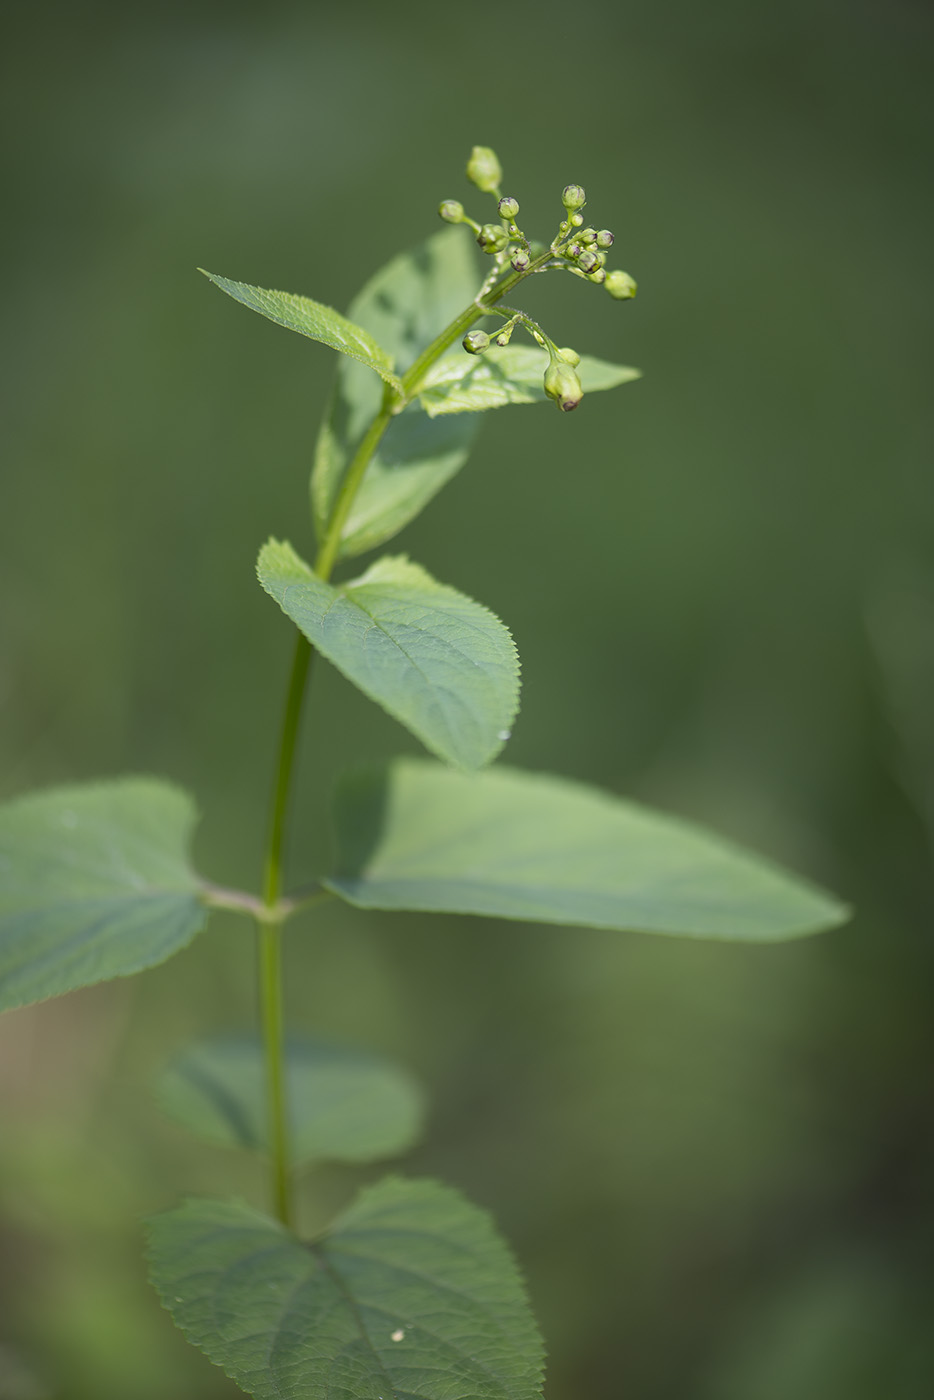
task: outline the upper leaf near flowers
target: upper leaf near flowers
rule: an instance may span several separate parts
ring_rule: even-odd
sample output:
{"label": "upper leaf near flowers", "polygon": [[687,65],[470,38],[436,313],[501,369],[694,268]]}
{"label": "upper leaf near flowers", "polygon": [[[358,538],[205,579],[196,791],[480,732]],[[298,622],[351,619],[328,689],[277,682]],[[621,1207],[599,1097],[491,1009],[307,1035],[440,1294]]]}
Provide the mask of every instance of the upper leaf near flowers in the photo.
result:
{"label": "upper leaf near flowers", "polygon": [[[397,371],[402,374],[474,297],[479,280],[474,253],[463,232],[447,228],[418,247],[392,259],[363,288],[349,307],[349,315],[392,354]],[[352,557],[388,540],[414,518],[465,462],[480,420],[465,419],[432,422],[415,402],[393,420],[377,448],[344,527],[339,556]],[[323,538],[341,479],[362,437],[381,406],[380,387],[353,362],[342,359],[328,415],[319,435],[311,481],[312,506],[318,537]]]}
{"label": "upper leaf near flowers", "polygon": [[326,305],[300,295],[261,288],[228,279],[200,269],[213,282],[234,299],[276,323],[329,346],[374,371],[398,393],[402,392],[401,382],[394,373],[392,356],[363,328]]}
{"label": "upper leaf near flowers", "polygon": [[[481,356],[470,356],[459,346],[442,357],[430,371],[419,391],[419,401],[429,416],[477,412],[512,404],[549,402],[543,383],[544,373],[549,363],[548,351],[533,346],[511,345],[502,348],[493,345]],[[576,368],[585,394],[609,389],[640,378],[642,371],[583,355]]]}

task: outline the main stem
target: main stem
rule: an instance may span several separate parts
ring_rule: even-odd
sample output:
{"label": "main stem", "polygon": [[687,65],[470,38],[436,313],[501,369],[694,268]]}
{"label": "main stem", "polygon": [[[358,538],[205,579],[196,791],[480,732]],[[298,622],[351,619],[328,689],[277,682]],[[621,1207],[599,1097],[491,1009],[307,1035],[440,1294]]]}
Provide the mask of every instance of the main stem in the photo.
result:
{"label": "main stem", "polygon": [[[260,1016],[264,1048],[268,1125],[272,1173],[272,1192],[277,1216],[285,1226],[292,1229],[294,1218],[291,1177],[284,1033],[281,925],[282,864],[289,804],[302,708],[313,652],[307,638],[298,634],[283,719],[271,808],[263,887],[263,914],[257,919]],[[381,409],[366,432],[344,476],[314,566],[315,573],[326,582],[336,563],[343,529],[364,476],[379,443],[395,414],[411,400],[429,369],[441,355],[514,286],[549,260],[550,252],[537,259],[525,273],[513,273],[484,298],[475,300],[423,351],[402,378],[404,396],[401,402],[386,395]]]}

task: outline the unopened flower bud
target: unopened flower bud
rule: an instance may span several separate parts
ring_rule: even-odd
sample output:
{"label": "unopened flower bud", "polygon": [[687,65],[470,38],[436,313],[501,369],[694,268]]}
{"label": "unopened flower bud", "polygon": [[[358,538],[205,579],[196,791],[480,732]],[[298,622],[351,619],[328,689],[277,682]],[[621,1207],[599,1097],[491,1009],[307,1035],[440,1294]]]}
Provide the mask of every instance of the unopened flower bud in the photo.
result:
{"label": "unopened flower bud", "polygon": [[531,264],[531,259],[528,252],[522,248],[514,250],[511,260],[511,264],[514,270],[518,272],[523,272],[527,271]]}
{"label": "unopened flower bud", "polygon": [[575,368],[562,359],[553,359],[544,374],[544,389],[546,394],[555,401],[562,411],[570,411],[577,407],[583,395],[583,390]]}
{"label": "unopened flower bud", "polygon": [[575,211],[581,208],[585,204],[586,200],[585,191],[580,185],[574,184],[570,184],[564,188],[562,196],[562,201],[566,209],[570,211]]}
{"label": "unopened flower bud", "polygon": [[481,330],[475,329],[468,332],[464,337],[462,343],[465,350],[469,353],[474,355],[482,353],[488,349],[491,343],[489,335]]}
{"label": "unopened flower bud", "polygon": [[569,347],[563,347],[558,350],[559,357],[575,369],[580,363],[581,357],[576,351]]}
{"label": "unopened flower bud", "polygon": [[439,206],[439,215],[445,221],[454,224],[459,223],[463,221],[465,212],[462,204],[456,200],[443,200]]}
{"label": "unopened flower bud", "polygon": [[571,222],[575,227],[580,228],[584,221],[583,215],[579,213],[572,214]]}
{"label": "unopened flower bud", "polygon": [[508,244],[508,235],[500,225],[489,223],[482,226],[476,240],[481,249],[487,254],[494,254],[503,250]]}
{"label": "unopened flower bud", "polygon": [[607,259],[606,253],[598,248],[594,254],[597,260],[597,264],[600,268],[605,267]]}
{"label": "unopened flower bud", "polygon": [[566,256],[573,260],[578,259],[584,250],[578,242],[569,244],[566,250]]}
{"label": "unopened flower bud", "polygon": [[584,397],[584,392],[573,365],[567,364],[567,360],[553,360],[545,372],[545,390],[550,399],[554,399],[562,413],[570,413]]}
{"label": "unopened flower bud", "polygon": [[598,259],[596,254],[589,250],[584,250],[577,259],[579,267],[584,271],[588,273],[594,271],[599,265]]}
{"label": "unopened flower bud", "polygon": [[597,232],[590,226],[581,229],[577,236],[578,241],[587,246],[592,245],[597,242]]}
{"label": "unopened flower bud", "polygon": [[518,214],[519,210],[518,202],[513,197],[504,197],[499,200],[498,207],[501,217],[510,220],[514,220]]}
{"label": "unopened flower bud", "polygon": [[596,240],[599,248],[606,249],[612,246],[614,242],[614,235],[608,228],[598,231]]}
{"label": "unopened flower bud", "polygon": [[587,280],[598,285],[605,283],[607,274],[603,267],[598,267],[592,272],[587,275]]}
{"label": "unopened flower bud", "polygon": [[499,186],[502,180],[502,169],[494,151],[490,147],[474,146],[466,168],[466,173],[469,180],[483,192],[494,192]]}
{"label": "unopened flower bud", "polygon": [[604,284],[607,290],[614,299],[630,299],[636,295],[637,285],[633,278],[628,274],[617,269],[607,274]]}

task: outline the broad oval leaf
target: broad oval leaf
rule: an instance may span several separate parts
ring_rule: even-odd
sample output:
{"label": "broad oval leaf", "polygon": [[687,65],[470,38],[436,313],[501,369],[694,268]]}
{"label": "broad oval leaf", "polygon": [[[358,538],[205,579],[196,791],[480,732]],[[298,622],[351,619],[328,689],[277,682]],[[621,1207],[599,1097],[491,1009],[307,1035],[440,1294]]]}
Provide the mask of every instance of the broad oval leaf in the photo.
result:
{"label": "broad oval leaf", "polygon": [[15,1007],[155,966],[185,947],[206,922],[207,912],[199,898],[200,882],[188,863],[188,848],[197,813],[190,798],[178,789],[154,779],[126,779],[92,785],[68,787],[24,796],[0,808],[0,1010]]}
{"label": "broad oval leaf", "polygon": [[195,1199],[149,1222],[151,1280],[178,1328],[246,1392],[260,1400],[496,1400],[541,1400],[543,1348],[515,1263],[487,1215],[450,1188],[432,1181],[389,1178],[362,1192],[350,1209],[318,1240],[304,1245],[276,1222],[241,1203]]}
{"label": "broad oval leaf", "polygon": [[377,373],[399,393],[402,385],[393,371],[392,356],[363,328],[331,308],[304,296],[256,287],[199,269],[216,285],[237,301],[278,324],[327,345]]}
{"label": "broad oval leaf", "polygon": [[[419,394],[419,400],[429,416],[470,413],[513,404],[549,402],[543,387],[543,377],[549,362],[548,352],[533,346],[494,347],[481,355],[470,356],[459,346],[442,357],[429,373]],[[585,394],[609,389],[640,378],[641,371],[628,367],[612,364],[590,356],[583,356],[577,369]]]}
{"label": "broad oval leaf", "polygon": [[467,913],[542,922],[745,941],[782,940],[832,927],[847,918],[847,910],[831,896],[716,837],[679,820],[564,779],[502,768],[474,775],[454,773],[422,760],[401,760],[385,770],[348,779],[339,790],[335,810],[339,855],[336,873],[323,883],[353,904],[371,908]]}
{"label": "broad oval leaf", "polygon": [[[463,229],[446,228],[414,250],[395,257],[368,282],[349,307],[349,315],[392,353],[399,374],[404,373],[428,344],[471,302],[480,282],[471,241]],[[343,531],[340,557],[351,557],[385,542],[412,520],[465,462],[480,420],[465,418],[433,423],[415,402],[391,422],[369,467]],[[381,407],[380,388],[352,362],[341,360],[329,413],[319,436],[311,482],[313,511],[319,539],[323,537],[341,478],[366,429]]]}
{"label": "broad oval leaf", "polygon": [[[424,1112],[422,1091],[408,1074],[379,1055],[363,1050],[293,1037],[286,1043],[286,1071],[291,1122],[290,1143],[294,1163],[321,1161],[367,1162],[380,1160],[405,1152],[420,1136]],[[257,1035],[230,1035],[196,1043],[177,1056],[163,1072],[156,1089],[163,1108],[175,1120],[199,1136],[217,1145],[261,1151],[268,1149],[268,1131],[263,1046]]]}
{"label": "broad oval leaf", "polygon": [[260,552],[257,571],[261,583],[313,645],[350,680],[414,733],[431,751],[454,765],[474,769],[487,763],[502,749],[518,707],[519,671],[516,651],[508,630],[490,611],[453,589],[440,584],[404,557],[380,559],[358,579],[336,585],[320,580],[287,544],[270,541]]}

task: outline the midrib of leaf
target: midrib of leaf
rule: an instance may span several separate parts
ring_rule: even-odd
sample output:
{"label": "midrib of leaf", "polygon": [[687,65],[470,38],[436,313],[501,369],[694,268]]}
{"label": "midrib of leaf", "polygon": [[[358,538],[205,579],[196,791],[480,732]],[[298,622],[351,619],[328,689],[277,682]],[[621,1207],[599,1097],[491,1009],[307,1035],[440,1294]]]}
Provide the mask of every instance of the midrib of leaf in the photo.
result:
{"label": "midrib of leaf", "polygon": [[395,1395],[395,1387],[382,1361],[367,1332],[356,1301],[338,1270],[327,1257],[322,1245],[313,1243],[308,1246],[309,1251],[330,1279],[345,1303],[359,1332],[362,1341],[373,1358],[376,1367],[385,1380],[387,1390],[391,1393],[385,1400],[391,1400]]}

